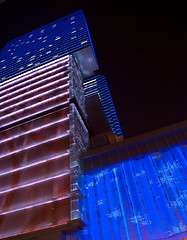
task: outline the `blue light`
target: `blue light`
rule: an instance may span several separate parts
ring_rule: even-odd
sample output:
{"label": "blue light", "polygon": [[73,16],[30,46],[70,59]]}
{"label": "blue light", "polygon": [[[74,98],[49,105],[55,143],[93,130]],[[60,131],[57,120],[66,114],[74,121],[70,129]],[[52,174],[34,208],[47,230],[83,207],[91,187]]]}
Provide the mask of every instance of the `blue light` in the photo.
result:
{"label": "blue light", "polygon": [[[86,181],[86,202],[89,208],[88,217],[89,239],[125,239],[130,240],[143,239],[165,239],[180,240],[187,237],[187,215],[186,206],[187,202],[185,173],[187,172],[187,161],[186,157],[187,143],[182,143],[181,145],[177,145],[153,152],[149,153],[130,159],[90,171],[84,173]],[[113,157],[112,153],[109,152],[107,158]],[[98,154],[93,158],[100,158],[102,154]],[[96,231],[92,230],[96,227]]]}
{"label": "blue light", "polygon": [[[84,80],[84,89],[86,98],[88,98],[94,95],[99,95],[101,103],[102,108],[104,112],[110,128],[111,128],[112,132],[117,136],[123,136],[119,122],[115,109],[111,95],[105,77],[102,75],[98,75]],[[93,87],[90,88],[90,85],[91,86]],[[87,88],[88,86],[89,85],[89,88]]]}
{"label": "blue light", "polygon": [[0,82],[11,77],[34,68],[53,59],[72,53],[76,51],[92,44],[91,41],[88,30],[85,20],[83,12],[80,10],[76,12],[44,26],[26,34],[11,41],[7,43],[1,52],[0,57]]}

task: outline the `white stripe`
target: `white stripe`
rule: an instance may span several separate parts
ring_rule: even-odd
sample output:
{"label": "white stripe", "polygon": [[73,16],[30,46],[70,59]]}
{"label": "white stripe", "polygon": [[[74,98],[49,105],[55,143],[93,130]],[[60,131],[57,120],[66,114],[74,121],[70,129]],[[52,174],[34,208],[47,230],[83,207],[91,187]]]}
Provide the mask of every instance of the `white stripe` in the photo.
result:
{"label": "white stripe", "polygon": [[[29,94],[33,91],[35,91],[35,89],[34,89],[30,91],[29,91],[18,96],[16,95],[16,97],[11,97],[10,99],[3,101],[5,102],[0,102],[0,106],[1,105],[8,103],[25,94],[25,95]],[[15,95],[16,92],[16,94],[18,93],[23,90],[27,89],[28,87],[28,86],[24,88],[21,88],[17,90],[14,92],[7,94],[6,97],[8,96],[9,98],[11,95]],[[46,79],[41,80],[40,82],[36,82],[32,84],[32,86],[36,85],[37,87],[37,85],[43,83],[43,85],[46,81]],[[69,79],[69,76],[66,76],[66,77],[59,79],[56,81],[54,82],[60,81],[64,81]],[[53,82],[48,84],[47,84],[43,86],[44,88],[49,85],[55,83]],[[47,79],[52,79],[54,76],[50,77]],[[56,78],[56,75],[55,76]]]}
{"label": "white stripe", "polygon": [[[40,73],[47,71],[45,70],[49,70],[55,66],[55,65],[64,63],[68,61],[69,59],[69,55],[67,56],[65,56],[60,59],[58,59],[56,60],[39,67],[33,69],[17,76],[13,78],[9,79],[6,81],[1,82],[0,84],[0,88],[1,90],[4,86],[8,86],[12,84],[12,83],[15,84],[17,82],[24,80],[26,78],[31,77],[37,73],[38,71],[38,74],[42,74]],[[2,88],[1,86],[2,84]]]}
{"label": "white stripe", "polygon": [[46,104],[46,103],[59,98],[61,97],[69,94],[69,91],[66,92],[62,94],[60,94],[57,96],[52,97],[38,103],[33,104],[22,109],[16,111],[12,113],[5,115],[4,116],[0,118],[0,121],[7,118],[17,114],[21,112],[25,112],[23,111],[28,110],[34,107],[41,105]]}
{"label": "white stripe", "polygon": [[[33,97],[28,98],[24,100],[13,105],[11,105],[7,107],[1,109],[0,112],[2,112],[6,110],[14,107],[19,106],[19,105],[27,102],[38,98],[39,97],[44,96],[50,93],[51,92],[55,92],[53,91],[57,89],[59,90],[64,88],[70,85],[68,84],[70,83],[67,83],[63,85],[53,89],[43,92],[40,94],[36,95]],[[26,94],[19,95],[17,98],[16,96],[14,100],[18,98],[19,99],[21,97],[31,93],[31,92],[35,92],[42,89],[43,88],[47,86],[42,86],[42,87],[35,89],[32,91]],[[13,100],[12,98],[11,100]]]}
{"label": "white stripe", "polygon": [[[0,126],[1,127],[5,127],[9,125],[18,122],[16,121],[20,121],[29,118],[27,117],[31,117],[35,115],[35,114],[39,114],[43,112],[43,111],[47,111],[54,108],[55,107],[61,106],[62,103],[55,105],[51,107],[40,111],[27,116],[14,121],[8,123]],[[65,104],[69,103],[69,99],[68,101],[64,101],[63,104]]]}
{"label": "white stripe", "polygon": [[68,152],[63,154],[62,154],[49,159],[47,159],[35,162],[36,163],[29,164],[15,169],[5,172],[4,171],[1,175],[0,173],[0,177],[3,176],[8,175],[6,174],[11,174],[18,171],[29,168],[35,166],[45,163],[49,161],[52,161],[62,157],[68,156],[70,153]]}
{"label": "white stripe", "polygon": [[69,135],[69,131],[68,133],[63,134],[65,135],[57,136],[59,137],[49,139],[37,144],[34,144],[27,147],[23,148],[17,150],[4,155],[0,155],[0,159],[5,157],[10,156],[13,154],[18,153],[22,151],[30,149],[34,147],[36,147],[43,144],[57,140],[65,137]]}
{"label": "white stripe", "polygon": [[0,195],[6,193],[14,191],[20,189],[27,187],[28,187],[41,183],[52,180],[58,178],[65,176],[71,173],[69,172],[71,171],[67,170],[62,173],[61,174],[46,178],[39,180],[34,182],[28,183],[27,184],[12,188],[2,191],[0,191]]}
{"label": "white stripe", "polygon": [[[0,90],[0,93],[1,95],[14,90],[14,88],[19,88],[25,85],[27,85],[32,82],[37,81],[42,78],[46,78],[49,75],[54,75],[55,73],[56,72],[65,67],[69,67],[69,64],[68,64],[58,67],[57,68],[47,72],[44,72],[43,74],[35,76],[34,78],[34,76],[31,78],[26,78],[26,80],[22,79],[20,79],[20,81],[16,84],[10,84],[13,86],[5,88],[4,90]],[[64,71],[61,73],[66,73],[67,71],[68,70]]]}
{"label": "white stripe", "polygon": [[[2,100],[3,99],[19,93],[21,91],[26,90],[31,87],[36,86],[42,83],[45,84],[47,81],[55,78],[58,77],[60,78],[62,74],[63,76],[64,72],[62,72],[57,74],[56,74],[47,78],[41,80],[33,83],[29,85],[29,82],[31,82],[34,80],[32,79],[28,81],[26,86],[22,88],[17,89],[16,91],[12,91],[11,93],[7,94],[6,95],[6,91],[4,95],[0,97],[1,102],[0,105],[4,104],[5,102],[6,104],[6,99],[3,103]],[[11,98],[9,101],[10,101],[13,99]],[[64,77],[67,78],[69,77]],[[9,88],[8,90],[10,90]]]}
{"label": "white stripe", "polygon": [[65,199],[70,198],[70,195],[66,195],[68,196],[65,196],[51,200],[50,200],[43,202],[27,206],[21,208],[13,209],[15,210],[10,210],[5,212],[1,212],[0,215],[3,215],[12,213],[20,211],[29,209],[35,207],[44,205],[49,204],[53,202],[60,201]]}
{"label": "white stripe", "polygon": [[14,137],[6,138],[5,140],[1,141],[0,140],[0,144],[7,142],[11,140],[11,141],[16,139],[17,138],[28,134],[31,133],[41,130],[41,129],[49,127],[56,124],[60,123],[69,119],[69,117],[68,117],[61,119],[57,121],[49,123],[50,124],[46,124],[42,126],[35,128],[29,131],[24,132],[24,133],[13,136]]}

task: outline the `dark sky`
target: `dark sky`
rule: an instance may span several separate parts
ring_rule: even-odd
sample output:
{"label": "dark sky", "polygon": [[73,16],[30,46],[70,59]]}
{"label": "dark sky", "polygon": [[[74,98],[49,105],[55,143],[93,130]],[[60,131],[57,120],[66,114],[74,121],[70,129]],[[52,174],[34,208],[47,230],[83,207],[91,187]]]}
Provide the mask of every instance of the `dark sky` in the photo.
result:
{"label": "dark sky", "polygon": [[122,1],[110,1],[106,2],[101,0],[90,1],[72,0],[53,0],[49,1],[45,0],[8,0],[0,5],[0,49],[4,46],[6,42],[32,30],[57,19],[78,9],[82,8],[85,14],[90,31],[100,68],[107,79],[111,92],[118,116],[125,138],[129,137],[171,124],[181,121],[186,119],[187,115],[186,105],[187,101],[187,86],[186,82],[187,76],[187,69],[186,65],[187,53],[187,16],[185,12],[186,8],[178,3],[173,4],[162,1],[140,1],[136,0]]}

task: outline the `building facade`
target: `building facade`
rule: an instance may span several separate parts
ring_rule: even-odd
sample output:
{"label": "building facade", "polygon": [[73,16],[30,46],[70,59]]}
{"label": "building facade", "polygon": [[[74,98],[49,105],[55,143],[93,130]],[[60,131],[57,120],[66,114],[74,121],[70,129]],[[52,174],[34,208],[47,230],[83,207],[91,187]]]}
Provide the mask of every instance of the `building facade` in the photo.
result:
{"label": "building facade", "polygon": [[[117,141],[119,141],[123,139],[123,135],[120,126],[119,122],[114,105],[112,99],[108,85],[106,79],[104,75],[98,75],[91,77],[84,80],[84,87],[85,97],[87,100],[90,98],[92,99],[89,101],[96,101],[95,97],[97,96],[99,99],[100,104],[105,115],[107,122],[110,127],[111,130]],[[96,129],[96,126],[92,127]]]}
{"label": "building facade", "polygon": [[[79,182],[81,171],[79,160],[79,155],[89,147],[89,135],[88,130],[89,124],[87,116],[83,85],[83,80],[91,77],[98,68],[97,62],[86,22],[81,10],[26,34],[7,43],[0,55],[0,66],[1,70],[0,79],[0,164],[0,233],[1,239],[20,236],[59,228],[65,232],[79,230],[85,226],[82,217],[80,202],[83,197]],[[112,124],[108,123],[111,134],[116,134],[112,129]]]}
{"label": "building facade", "polygon": [[187,160],[187,121],[126,140],[124,142],[118,143],[93,150],[86,153],[81,157],[84,164],[84,173],[82,177],[84,193],[85,221],[87,225],[84,230],[80,232],[80,239],[127,239],[132,240],[147,239],[153,239],[157,240],[166,239],[178,240],[187,239],[187,186],[186,182]]}
{"label": "building facade", "polygon": [[123,136],[105,77],[97,72],[99,68],[86,22],[82,11],[80,10],[54,22],[35,30],[9,42],[1,52],[0,57],[0,206],[0,238],[18,240],[44,239],[71,240],[109,240],[164,239],[181,240],[187,238],[187,216],[186,209],[187,197],[186,178],[187,166],[186,161],[187,153],[186,122],[148,136],[123,141]]}
{"label": "building facade", "polygon": [[67,55],[62,58],[36,69],[28,74],[20,75],[11,81],[0,86],[1,92],[0,145],[1,149],[0,158],[0,183],[1,187],[0,194],[1,209],[0,216],[0,220],[1,224],[0,231],[1,238],[4,238],[26,233],[61,226],[70,225],[73,220],[82,218],[78,206],[79,198],[82,194],[78,185],[78,177],[80,170],[78,159],[79,152],[83,151],[87,148],[88,142],[88,132],[82,117],[85,113],[85,108],[84,95],[81,75],[74,60],[72,55]]}
{"label": "building facade", "polygon": [[[27,74],[35,69],[40,68],[44,65],[59,59],[69,54],[73,54],[82,76],[84,82],[87,84],[89,78],[94,76],[96,72],[99,68],[87,24],[83,13],[81,10],[64,17],[58,20],[33,31],[28,33],[9,42],[5,46],[2,50],[0,56],[0,81],[2,85],[9,81],[13,80],[15,76],[19,76],[21,74]],[[117,141],[123,138],[121,130],[106,80],[105,80],[104,76],[99,75],[95,78],[97,83],[101,101],[100,103],[105,114],[110,130],[115,136]]]}

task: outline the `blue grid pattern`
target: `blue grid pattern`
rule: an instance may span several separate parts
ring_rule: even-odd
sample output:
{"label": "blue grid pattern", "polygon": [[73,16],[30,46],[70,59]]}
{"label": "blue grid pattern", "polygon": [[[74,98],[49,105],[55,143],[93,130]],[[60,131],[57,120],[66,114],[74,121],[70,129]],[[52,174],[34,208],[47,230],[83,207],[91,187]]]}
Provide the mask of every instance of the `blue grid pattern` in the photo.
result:
{"label": "blue grid pattern", "polygon": [[91,161],[99,161],[110,159],[118,162],[91,170],[84,173],[85,199],[83,203],[85,210],[85,219],[87,223],[87,227],[82,231],[78,233],[78,239],[85,240],[112,240],[116,239],[123,240],[152,240],[150,239],[158,240],[162,239],[179,240],[187,238],[187,191],[186,187],[187,159],[187,141],[179,144],[154,151],[135,157],[123,160],[123,153],[124,149],[116,149],[118,153],[114,155],[114,150],[107,153],[101,153],[93,157]]}
{"label": "blue grid pattern", "polygon": [[76,12],[51,23],[26,34],[11,41],[7,43],[3,49],[0,54],[0,82],[6,79],[31,69],[42,64],[62,56],[76,51],[87,46],[92,45],[87,25],[82,10]]}
{"label": "blue grid pattern", "polygon": [[117,136],[123,136],[120,126],[119,122],[115,109],[108,85],[106,79],[103,75],[98,75],[84,80],[84,85],[85,99],[94,95],[98,95],[101,102],[102,108],[104,112],[109,125],[113,133]]}

